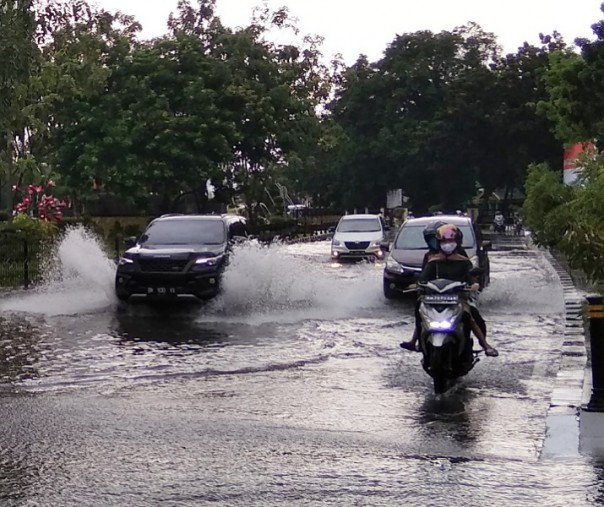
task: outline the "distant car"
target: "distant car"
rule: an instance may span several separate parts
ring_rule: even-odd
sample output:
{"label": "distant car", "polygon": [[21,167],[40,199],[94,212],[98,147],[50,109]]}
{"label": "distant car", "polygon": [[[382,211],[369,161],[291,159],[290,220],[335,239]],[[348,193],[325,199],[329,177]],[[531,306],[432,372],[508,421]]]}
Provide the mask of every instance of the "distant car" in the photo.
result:
{"label": "distant car", "polygon": [[366,258],[371,259],[384,259],[383,243],[387,241],[388,229],[381,215],[373,214],[352,214],[342,216],[333,234],[331,245],[331,256],[333,260],[360,259]]}
{"label": "distant car", "polygon": [[125,243],[128,248],[119,261],[116,274],[115,287],[116,296],[123,301],[134,299],[169,300],[184,299],[203,300],[212,298],[218,294],[222,272],[227,264],[233,242],[248,236],[245,218],[235,215],[165,215],[152,221],[139,238],[128,238]]}
{"label": "distant car", "polygon": [[391,245],[386,261],[383,276],[383,291],[386,298],[390,299],[395,297],[414,284],[422,270],[422,262],[428,248],[423,236],[423,232],[426,226],[435,222],[440,221],[456,225],[463,234],[463,241],[462,245],[474,266],[481,268],[484,272],[479,276],[481,288],[488,286],[490,279],[490,266],[488,252],[491,248],[491,242],[482,240],[482,236],[479,229],[472,221],[470,217],[454,215],[439,215],[434,216],[409,219],[402,224]]}

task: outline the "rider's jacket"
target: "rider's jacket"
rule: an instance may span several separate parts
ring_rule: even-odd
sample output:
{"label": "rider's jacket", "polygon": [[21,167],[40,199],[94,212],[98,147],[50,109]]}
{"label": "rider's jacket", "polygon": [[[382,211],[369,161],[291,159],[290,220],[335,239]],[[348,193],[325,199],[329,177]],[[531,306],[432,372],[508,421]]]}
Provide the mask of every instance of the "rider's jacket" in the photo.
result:
{"label": "rider's jacket", "polygon": [[422,283],[439,278],[444,278],[456,281],[465,282],[471,285],[477,281],[470,273],[473,266],[471,261],[466,257],[457,253],[447,256],[440,254],[435,255],[430,258],[423,269],[419,279]]}

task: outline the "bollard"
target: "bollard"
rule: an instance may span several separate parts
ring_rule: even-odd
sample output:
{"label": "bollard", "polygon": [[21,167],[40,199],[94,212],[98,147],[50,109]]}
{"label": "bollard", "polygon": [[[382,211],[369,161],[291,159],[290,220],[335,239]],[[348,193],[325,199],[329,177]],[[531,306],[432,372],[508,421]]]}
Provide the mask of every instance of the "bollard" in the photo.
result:
{"label": "bollard", "polygon": [[600,295],[594,295],[592,296],[587,296],[591,352],[592,374],[592,393],[589,403],[582,409],[588,412],[604,412],[604,297]]}

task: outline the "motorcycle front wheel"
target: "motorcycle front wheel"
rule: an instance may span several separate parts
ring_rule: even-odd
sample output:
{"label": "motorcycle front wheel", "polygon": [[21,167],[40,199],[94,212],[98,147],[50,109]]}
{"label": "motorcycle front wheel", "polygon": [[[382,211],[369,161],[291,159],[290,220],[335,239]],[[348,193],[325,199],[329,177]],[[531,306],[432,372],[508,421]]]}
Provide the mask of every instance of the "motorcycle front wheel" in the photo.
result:
{"label": "motorcycle front wheel", "polygon": [[452,386],[452,381],[450,377],[449,352],[449,348],[432,348],[430,360],[431,374],[433,379],[434,391],[437,395],[445,392]]}

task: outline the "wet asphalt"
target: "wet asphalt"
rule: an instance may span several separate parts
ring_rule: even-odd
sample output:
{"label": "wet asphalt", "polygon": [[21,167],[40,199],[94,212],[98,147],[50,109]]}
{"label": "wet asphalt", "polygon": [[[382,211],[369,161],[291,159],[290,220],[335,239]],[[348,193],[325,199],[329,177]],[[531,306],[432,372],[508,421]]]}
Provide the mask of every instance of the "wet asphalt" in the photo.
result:
{"label": "wet asphalt", "polygon": [[[548,459],[541,457],[552,386],[560,362],[564,305],[559,278],[540,252],[519,245],[491,253],[492,284],[481,296],[481,310],[489,326],[489,338],[500,351],[500,358],[485,358],[450,392],[435,398],[430,379],[422,370],[419,355],[399,349],[398,343],[412,334],[412,300],[386,301],[381,292],[381,263],[363,263],[340,266],[329,262],[329,243],[265,247],[240,247],[225,276],[223,295],[203,307],[118,307],[111,295],[112,266],[86,237],[72,237],[63,247],[61,271],[40,290],[3,295],[0,301],[0,505],[86,506],[309,505],[558,506],[604,505],[604,464],[590,458]],[[70,261],[83,249],[94,269]]]}

